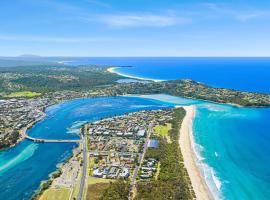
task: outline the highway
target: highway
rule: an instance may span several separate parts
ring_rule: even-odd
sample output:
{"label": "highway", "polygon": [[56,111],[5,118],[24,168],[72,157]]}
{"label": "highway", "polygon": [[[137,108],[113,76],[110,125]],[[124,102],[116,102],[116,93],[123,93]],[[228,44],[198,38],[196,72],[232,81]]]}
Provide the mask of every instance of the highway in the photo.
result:
{"label": "highway", "polygon": [[83,198],[83,196],[85,185],[87,173],[87,140],[86,133],[87,129],[85,127],[84,131],[84,134],[82,134],[83,150],[83,164],[82,175],[80,183],[80,187],[77,199],[80,200],[84,199]]}

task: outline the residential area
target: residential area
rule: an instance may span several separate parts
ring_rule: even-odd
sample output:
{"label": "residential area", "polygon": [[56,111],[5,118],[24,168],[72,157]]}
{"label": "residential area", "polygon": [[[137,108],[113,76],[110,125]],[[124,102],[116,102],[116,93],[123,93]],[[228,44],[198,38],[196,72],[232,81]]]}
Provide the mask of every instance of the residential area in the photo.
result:
{"label": "residential area", "polygon": [[137,181],[147,181],[157,174],[159,164],[157,160],[153,158],[144,159],[144,154],[148,148],[155,148],[158,146],[158,142],[153,135],[153,128],[160,124],[165,124],[172,119],[172,109],[165,109],[163,110],[148,110],[131,113],[105,119],[87,124],[88,151],[89,157],[89,177],[95,178],[93,180],[99,180],[98,182],[102,181],[120,179],[131,181],[131,186],[135,186]]}

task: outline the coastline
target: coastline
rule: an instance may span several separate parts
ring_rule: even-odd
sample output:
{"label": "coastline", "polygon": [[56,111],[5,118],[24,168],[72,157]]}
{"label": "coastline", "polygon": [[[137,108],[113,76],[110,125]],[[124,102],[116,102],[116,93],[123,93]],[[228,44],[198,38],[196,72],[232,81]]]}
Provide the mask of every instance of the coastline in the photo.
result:
{"label": "coastline", "polygon": [[183,106],[186,112],[186,115],[183,120],[180,131],[179,143],[181,151],[183,156],[184,162],[184,164],[188,172],[191,182],[194,191],[196,196],[196,199],[201,200],[213,200],[214,198],[208,187],[206,183],[206,181],[196,163],[196,155],[193,148],[193,142],[190,134],[192,134],[192,123],[195,116],[195,106]]}
{"label": "coastline", "polygon": [[117,74],[121,76],[129,78],[134,79],[145,81],[161,82],[165,80],[152,79],[150,78],[145,78],[134,76],[129,75],[122,73],[120,73],[116,71],[115,70],[121,67],[109,67],[111,68],[107,68],[107,70],[108,72]]}

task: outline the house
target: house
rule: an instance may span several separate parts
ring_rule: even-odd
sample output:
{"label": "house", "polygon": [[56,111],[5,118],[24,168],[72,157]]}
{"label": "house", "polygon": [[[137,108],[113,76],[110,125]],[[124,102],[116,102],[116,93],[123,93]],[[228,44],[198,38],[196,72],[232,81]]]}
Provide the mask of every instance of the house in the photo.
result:
{"label": "house", "polygon": [[143,129],[144,130],[140,130],[137,132],[137,136],[140,137],[144,137],[145,136],[145,132],[147,132]]}
{"label": "house", "polygon": [[100,171],[99,167],[97,170],[96,168],[93,172],[93,176],[95,177],[102,178],[103,177],[103,173],[101,169]]}
{"label": "house", "polygon": [[109,178],[117,178],[120,170],[116,167],[111,167],[109,172],[108,175]]}
{"label": "house", "polygon": [[130,174],[128,168],[126,168],[124,167],[121,172],[119,176],[122,178],[128,178]]}

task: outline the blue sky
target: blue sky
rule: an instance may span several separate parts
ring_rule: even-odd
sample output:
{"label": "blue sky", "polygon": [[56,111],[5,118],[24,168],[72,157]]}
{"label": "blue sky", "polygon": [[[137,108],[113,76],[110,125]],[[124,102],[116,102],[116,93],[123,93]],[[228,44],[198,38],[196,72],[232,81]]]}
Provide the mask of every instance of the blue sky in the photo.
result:
{"label": "blue sky", "polygon": [[2,0],[0,4],[0,56],[14,56],[22,54],[34,54],[46,56],[270,56],[270,1],[233,0],[229,1],[166,0],[40,0]]}

